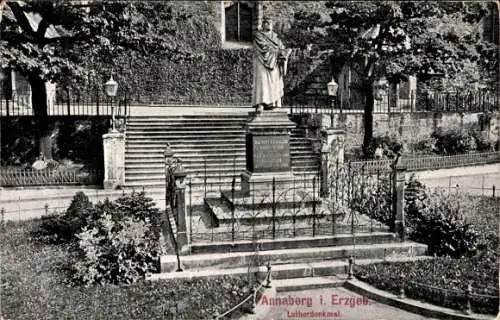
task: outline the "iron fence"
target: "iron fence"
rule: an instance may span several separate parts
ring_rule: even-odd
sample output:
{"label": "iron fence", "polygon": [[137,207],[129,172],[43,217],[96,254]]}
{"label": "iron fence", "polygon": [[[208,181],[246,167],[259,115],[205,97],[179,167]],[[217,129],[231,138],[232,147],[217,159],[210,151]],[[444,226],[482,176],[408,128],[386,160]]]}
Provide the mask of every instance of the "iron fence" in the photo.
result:
{"label": "iron fence", "polygon": [[[472,153],[444,156],[426,156],[410,157],[402,156],[399,163],[409,171],[435,170],[440,169],[454,168],[468,166],[492,164],[500,162],[500,152],[496,151],[497,152]],[[350,162],[352,167],[359,169],[364,167],[366,171],[374,172],[378,170],[387,171],[391,170],[390,166],[393,160],[388,159],[385,160],[354,161]]]}
{"label": "iron fence", "polygon": [[0,168],[0,185],[3,187],[15,187],[38,186],[71,185],[96,185],[101,184],[103,178],[103,174],[102,170],[94,169],[64,169],[54,168],[56,169],[47,168],[39,170],[33,169],[11,168]]}
{"label": "iron fence", "polygon": [[[332,180],[331,191],[328,197],[322,197],[319,176],[309,176],[302,179],[298,178],[285,182],[274,179],[268,186],[251,182],[246,193],[236,189],[236,177],[233,178],[230,190],[220,190],[220,197],[205,198],[203,205],[193,205],[192,200],[196,191],[191,180],[188,184],[188,210],[190,225],[190,238],[192,242],[225,242],[306,237],[331,236],[338,234],[372,233],[389,230],[388,226],[382,222],[372,218],[355,205],[365,198],[369,186],[392,183],[380,175],[354,171],[350,166],[339,165]],[[379,201],[375,204],[378,215],[390,216],[390,213],[378,213],[391,208],[390,204]],[[379,191],[391,189],[379,187]]]}
{"label": "iron fence", "polygon": [[[127,91],[119,91],[116,97],[112,98],[107,96],[104,91],[97,88],[90,89],[73,90],[60,90],[54,95],[47,96],[47,116],[112,116],[114,112],[116,117],[125,117],[129,114],[130,98]],[[0,117],[34,116],[34,112],[32,102],[32,94],[31,90],[27,90],[21,91],[17,90],[10,93],[0,90]]]}
{"label": "iron fence", "polygon": [[403,281],[400,285],[404,293],[409,297],[419,299],[424,299],[438,305],[460,310],[467,314],[475,313],[490,314],[494,314],[498,313],[498,303],[499,299],[498,290],[495,295],[472,293],[480,291],[469,286],[465,290],[449,289],[422,283],[415,281]]}
{"label": "iron fence", "polygon": [[[375,100],[374,103],[373,113],[380,113],[384,114],[397,113],[437,112],[442,113],[475,113],[499,110],[499,97],[496,91],[482,89],[471,91],[455,91],[451,92],[441,91],[429,91],[419,92],[412,90],[404,97],[395,94],[390,91],[386,94],[381,96],[381,100]],[[290,114],[316,113],[329,114],[339,114],[364,113],[365,101],[357,95],[353,95],[347,99],[338,96],[331,100],[331,104],[299,105],[294,105],[290,107]]]}

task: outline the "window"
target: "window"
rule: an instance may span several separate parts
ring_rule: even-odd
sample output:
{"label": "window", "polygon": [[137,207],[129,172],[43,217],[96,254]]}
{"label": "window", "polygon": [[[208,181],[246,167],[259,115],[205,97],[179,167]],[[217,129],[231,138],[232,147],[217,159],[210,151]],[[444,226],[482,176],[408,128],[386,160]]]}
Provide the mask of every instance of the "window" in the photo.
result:
{"label": "window", "polygon": [[253,30],[256,24],[256,13],[257,7],[254,2],[234,0],[232,1],[223,1],[222,4],[221,35],[223,47],[232,48],[246,47],[250,45],[253,39]]}

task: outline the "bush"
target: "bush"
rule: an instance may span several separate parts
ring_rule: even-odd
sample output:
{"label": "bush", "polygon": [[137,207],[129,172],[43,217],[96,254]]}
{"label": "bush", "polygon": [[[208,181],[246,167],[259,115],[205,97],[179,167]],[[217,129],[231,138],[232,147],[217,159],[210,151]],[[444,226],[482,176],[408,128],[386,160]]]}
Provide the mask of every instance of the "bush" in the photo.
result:
{"label": "bush", "polygon": [[[40,219],[16,222],[8,221],[5,232],[0,232],[0,241],[2,249],[2,263],[0,263],[0,286],[2,290],[2,308],[1,315],[6,319],[174,319],[210,319],[216,311],[220,314],[230,309],[251,294],[252,283],[248,283],[245,276],[216,276],[205,278],[164,280],[160,281],[140,281],[134,284],[81,286],[75,287],[68,285],[66,267],[70,253],[65,245],[53,245],[34,243],[30,237],[30,232],[39,228]],[[241,316],[244,308],[231,313],[232,319]]]}
{"label": "bush", "polygon": [[143,278],[146,273],[156,271],[157,263],[160,253],[160,213],[151,198],[146,197],[145,192],[133,193],[124,195],[114,202],[106,200],[97,204],[92,211],[86,226],[75,236],[78,240],[78,253],[73,269],[73,280],[78,283],[88,284],[95,283],[131,283]]}
{"label": "bush", "polygon": [[78,192],[73,198],[70,205],[63,215],[55,214],[43,217],[39,228],[35,235],[54,243],[69,242],[76,240],[75,235],[81,231],[89,222],[92,215],[93,206],[88,197],[82,192]]}
{"label": "bush", "polygon": [[436,148],[436,143],[437,139],[433,137],[429,137],[425,139],[417,142],[412,146],[413,152],[419,154],[431,154],[435,152]]}
{"label": "bush", "polygon": [[443,131],[439,129],[433,133],[431,137],[436,139],[435,150],[438,154],[444,155],[448,155],[466,153],[477,149],[476,141],[472,135],[467,131],[459,131],[457,130]]}
{"label": "bush", "polygon": [[145,274],[156,271],[160,251],[158,241],[150,236],[151,226],[149,222],[139,221],[128,215],[121,220],[115,220],[108,214],[104,214],[95,224],[93,228],[85,229],[77,235],[80,254],[73,268],[74,272],[73,279],[77,282],[85,284],[122,283],[132,283],[144,278]]}
{"label": "bush", "polygon": [[[380,177],[380,182],[376,185],[367,185],[362,188],[363,191],[354,194],[349,203],[349,208],[361,214],[366,215],[383,223],[391,225],[392,221],[392,199],[390,181],[388,176],[384,177]],[[357,190],[361,190],[360,186],[356,186]]]}
{"label": "bush", "polygon": [[464,210],[470,209],[473,204],[467,204],[468,198],[464,196],[441,191],[435,191],[427,195],[424,193],[408,202],[405,207],[408,234],[411,239],[428,245],[428,253],[440,256],[444,255],[458,258],[467,255],[471,255],[476,252],[478,235],[472,224],[468,223],[463,214]]}
{"label": "bush", "polygon": [[[469,258],[454,259],[447,257],[440,258],[403,262],[380,263],[357,267],[356,275],[359,279],[367,282],[380,289],[390,291],[398,295],[403,280],[405,285],[405,294],[410,298],[422,300],[435,304],[460,310],[464,308],[466,300],[465,291],[467,284],[472,283],[472,293],[493,296],[498,296],[498,271],[495,265],[477,257]],[[498,313],[498,298],[478,296],[472,296],[472,308],[474,312],[494,314]]]}
{"label": "bush", "polygon": [[160,250],[161,218],[159,210],[151,198],[146,197],[144,192],[125,194],[114,202],[107,199],[98,203],[94,206],[83,192],[79,192],[74,197],[69,207],[63,215],[55,215],[44,217],[35,235],[56,243],[76,243],[77,254],[73,266],[73,278],[75,282],[87,284],[94,283],[131,283],[143,278],[146,273],[156,270],[156,265]]}
{"label": "bush", "polygon": [[374,136],[371,142],[369,147],[368,154],[369,158],[374,158],[375,154],[375,150],[380,146],[383,150],[383,154],[385,157],[390,159],[395,158],[396,154],[403,149],[403,144],[400,139],[397,135],[389,135],[387,134],[383,136]]}
{"label": "bush", "polygon": [[[466,255],[474,254],[477,248],[478,235],[472,224],[468,222],[464,214],[467,210],[471,210],[477,205],[471,198],[463,194],[452,194],[439,191],[430,192],[425,186],[412,175],[406,183],[405,190],[405,203],[406,225],[408,235],[411,239],[428,245],[429,254],[446,255],[456,258]],[[380,177],[380,181],[375,184],[365,184],[360,192],[355,192],[349,203],[349,208],[388,225],[393,227],[392,195],[389,177]],[[354,189],[361,190],[360,185],[355,185]]]}
{"label": "bush", "polygon": [[485,135],[478,131],[474,130],[470,133],[474,139],[476,146],[476,150],[480,152],[486,152],[491,151],[492,145],[491,143]]}

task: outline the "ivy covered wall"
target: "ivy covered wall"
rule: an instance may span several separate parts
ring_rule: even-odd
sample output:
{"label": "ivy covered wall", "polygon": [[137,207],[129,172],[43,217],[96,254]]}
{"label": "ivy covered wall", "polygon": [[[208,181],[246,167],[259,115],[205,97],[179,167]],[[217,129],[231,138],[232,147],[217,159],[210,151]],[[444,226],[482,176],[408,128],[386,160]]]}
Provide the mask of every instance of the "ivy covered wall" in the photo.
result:
{"label": "ivy covered wall", "polygon": [[[221,1],[179,1],[171,3],[177,16],[185,15],[187,19],[178,21],[176,37],[179,41],[173,45],[194,52],[197,57],[180,63],[173,63],[167,59],[130,55],[117,57],[111,60],[93,62],[93,68],[98,71],[97,82],[103,83],[108,79],[112,67],[109,62],[114,61],[113,73],[118,82],[128,87],[133,103],[144,104],[209,104],[232,105],[249,105],[251,101],[252,79],[252,48],[230,49],[222,49],[220,32],[221,24]],[[285,79],[285,104],[306,104],[317,94],[317,90],[311,90],[310,86],[324,91],[325,84],[331,79],[329,62],[325,56],[309,50],[297,48],[293,50],[289,63],[289,72]],[[308,2],[264,1],[263,14],[273,17],[275,30],[289,48],[294,42],[293,35],[289,31],[295,13],[301,10],[321,6],[323,2]],[[312,77],[307,75],[315,73]]]}

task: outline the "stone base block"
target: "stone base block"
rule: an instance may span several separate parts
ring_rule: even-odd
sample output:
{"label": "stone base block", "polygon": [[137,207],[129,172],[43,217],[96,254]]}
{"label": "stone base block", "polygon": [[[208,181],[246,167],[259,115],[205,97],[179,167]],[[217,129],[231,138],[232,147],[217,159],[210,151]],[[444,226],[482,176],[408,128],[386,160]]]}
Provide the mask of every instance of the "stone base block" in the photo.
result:
{"label": "stone base block", "polygon": [[289,171],[285,172],[263,172],[256,173],[245,170],[241,175],[241,188],[242,194],[247,195],[251,195],[253,191],[256,195],[269,193],[272,189],[273,185],[273,178],[275,182],[275,186],[276,190],[283,190],[289,188],[293,188],[295,179],[293,174]]}

